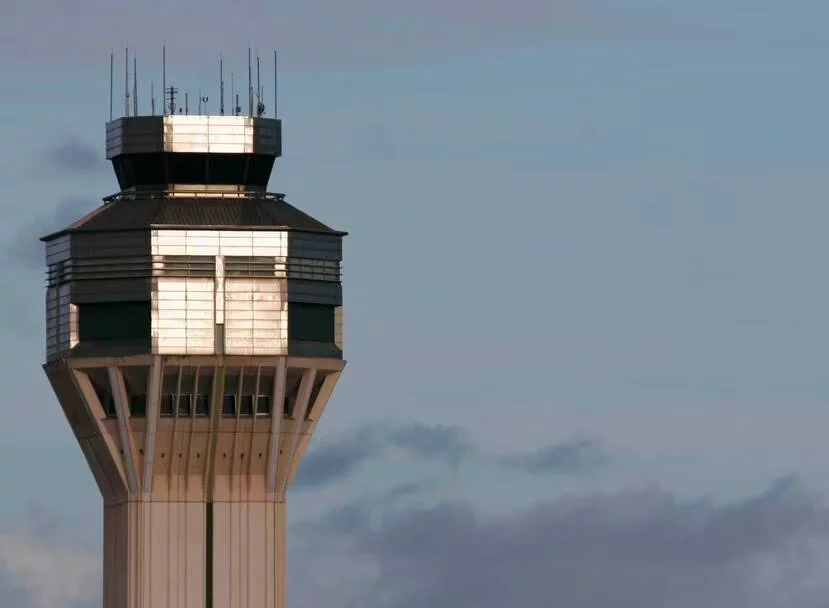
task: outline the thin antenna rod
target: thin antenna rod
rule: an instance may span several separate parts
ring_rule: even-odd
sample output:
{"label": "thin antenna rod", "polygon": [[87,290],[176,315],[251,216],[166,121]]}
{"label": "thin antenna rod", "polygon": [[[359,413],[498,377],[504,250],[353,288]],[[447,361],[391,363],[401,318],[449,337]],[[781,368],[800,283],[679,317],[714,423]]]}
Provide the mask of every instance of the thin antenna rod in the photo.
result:
{"label": "thin antenna rod", "polygon": [[125,116],[129,117],[130,113],[129,106],[129,99],[130,95],[129,90],[129,52],[127,47],[125,50],[125,88],[124,92],[125,96],[124,98],[125,106]]}
{"label": "thin antenna rod", "polygon": [[220,54],[219,70],[220,82],[220,115],[224,115],[225,111],[224,104],[224,91],[223,68],[223,60]]}
{"label": "thin antenna rod", "polygon": [[235,76],[233,72],[231,72],[231,104],[234,104],[231,114],[234,115],[238,115],[238,109],[237,111],[238,101],[238,97],[235,90]]}
{"label": "thin antenna rod", "polygon": [[248,80],[249,114],[250,117],[253,117],[253,101],[252,78],[252,73],[251,50],[249,46],[248,59]]}
{"label": "thin antenna rod", "polygon": [[189,95],[186,91],[185,94],[185,115],[189,115]]}
{"label": "thin antenna rod", "polygon": [[166,106],[166,97],[167,93],[166,84],[166,45],[163,45],[162,50],[162,93],[163,97],[162,108],[162,115],[166,115],[167,111]]}
{"label": "thin antenna rod", "polygon": [[155,108],[154,88],[154,84],[151,80],[151,115],[155,116],[156,113]]}
{"label": "thin antenna rod", "polygon": [[256,62],[257,83],[256,100],[256,115],[260,117],[262,113],[261,94],[260,64],[260,59],[257,51]]}
{"label": "thin antenna rod", "polygon": [[274,118],[278,118],[278,59],[277,52],[278,51],[274,50],[274,101],[273,112]]}
{"label": "thin antenna rod", "polygon": [[138,106],[137,83],[137,57],[133,56],[133,114],[134,116],[138,116]]}
{"label": "thin antenna rod", "polygon": [[113,119],[113,92],[114,70],[114,50],[111,51],[110,72],[110,81],[109,104],[109,120],[112,121]]}

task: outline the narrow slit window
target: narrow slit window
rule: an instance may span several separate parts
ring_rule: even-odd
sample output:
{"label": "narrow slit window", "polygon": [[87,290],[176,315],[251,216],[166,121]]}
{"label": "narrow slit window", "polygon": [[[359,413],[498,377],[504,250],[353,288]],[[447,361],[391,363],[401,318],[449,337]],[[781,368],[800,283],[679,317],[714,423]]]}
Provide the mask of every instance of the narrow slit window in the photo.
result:
{"label": "narrow slit window", "polygon": [[236,396],[232,394],[227,394],[223,396],[222,407],[222,416],[227,417],[236,417]]}
{"label": "narrow slit window", "polygon": [[253,417],[253,395],[248,394],[246,395],[241,395],[241,398],[239,406],[240,412],[240,416],[245,417]]}
{"label": "narrow slit window", "polygon": [[256,414],[258,416],[268,416],[271,412],[271,400],[270,396],[266,395],[260,395],[257,397]]}
{"label": "narrow slit window", "polygon": [[174,412],[175,399],[175,395],[170,393],[162,395],[160,406],[160,416],[165,417],[172,417]]}
{"label": "narrow slit window", "polygon": [[192,413],[192,396],[188,394],[186,395],[180,395],[178,402],[178,417],[191,417]]}
{"label": "narrow slit window", "polygon": [[198,417],[205,417],[209,416],[210,404],[209,395],[205,394],[196,395],[195,402],[195,415]]}

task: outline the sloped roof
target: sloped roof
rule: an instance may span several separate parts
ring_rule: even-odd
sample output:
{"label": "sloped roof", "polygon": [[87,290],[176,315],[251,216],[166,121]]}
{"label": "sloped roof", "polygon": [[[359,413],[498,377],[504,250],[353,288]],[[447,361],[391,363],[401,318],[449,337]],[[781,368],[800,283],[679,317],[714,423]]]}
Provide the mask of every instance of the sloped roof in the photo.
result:
{"label": "sloped roof", "polygon": [[68,233],[83,232],[125,231],[157,228],[248,229],[288,229],[311,232],[320,232],[343,235],[344,233],[333,229],[278,197],[269,195],[239,199],[227,198],[188,197],[142,198],[138,195],[134,197],[115,198],[60,231],[45,236],[41,240],[48,241]]}

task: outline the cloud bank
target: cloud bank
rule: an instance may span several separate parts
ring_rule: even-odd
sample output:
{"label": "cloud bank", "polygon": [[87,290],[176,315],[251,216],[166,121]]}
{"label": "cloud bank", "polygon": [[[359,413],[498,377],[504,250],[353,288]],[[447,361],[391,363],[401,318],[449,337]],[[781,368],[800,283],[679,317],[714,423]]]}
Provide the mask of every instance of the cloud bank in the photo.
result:
{"label": "cloud bank", "polygon": [[536,451],[515,453],[502,456],[491,456],[482,452],[479,447],[469,441],[460,427],[415,423],[400,425],[371,424],[336,438],[325,441],[311,450],[301,463],[293,488],[297,490],[312,490],[344,480],[358,473],[362,466],[378,460],[397,450],[418,463],[438,463],[454,469],[471,456],[490,458],[498,465],[532,474],[563,474],[574,475],[590,471],[607,463],[607,459],[594,441],[579,439],[548,445]]}
{"label": "cloud bank", "polygon": [[398,450],[419,461],[436,461],[455,466],[475,448],[464,439],[460,428],[436,425],[432,426],[417,423],[397,426],[379,424],[367,425],[345,435],[326,442],[310,451],[301,464],[293,488],[299,490],[313,489],[345,479],[356,473],[364,464],[380,458],[391,450]]}
{"label": "cloud bank", "polygon": [[324,599],[331,608],[344,608],[358,601],[369,608],[396,608],[477,606],[481,608],[572,606],[582,608],[804,608],[824,608],[829,587],[829,512],[816,498],[792,481],[782,481],[761,495],[721,506],[706,500],[684,502],[657,488],[565,498],[499,519],[485,519],[469,504],[440,504],[426,508],[395,509],[378,517],[374,504],[356,504],[332,514],[319,523],[317,541],[321,546],[339,540],[344,554],[364,561],[362,587],[351,586],[348,598],[320,597],[321,588],[304,587],[294,605],[309,608]]}

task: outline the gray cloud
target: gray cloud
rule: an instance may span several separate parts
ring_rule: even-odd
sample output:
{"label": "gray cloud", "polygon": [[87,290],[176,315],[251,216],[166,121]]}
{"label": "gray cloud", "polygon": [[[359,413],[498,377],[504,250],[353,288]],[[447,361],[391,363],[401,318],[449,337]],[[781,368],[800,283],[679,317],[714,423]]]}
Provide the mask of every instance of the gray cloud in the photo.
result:
{"label": "gray cloud", "polygon": [[46,159],[55,167],[62,171],[76,173],[100,173],[107,169],[104,156],[98,148],[82,141],[75,139],[68,139],[58,144],[46,152]]}
{"label": "gray cloud", "polygon": [[474,448],[463,439],[461,430],[455,427],[410,424],[394,426],[388,425],[368,425],[342,437],[329,441],[311,449],[302,461],[293,487],[298,490],[314,489],[346,478],[355,473],[363,464],[384,454],[390,449],[399,449],[420,460],[445,462],[454,466]]}
{"label": "gray cloud", "polygon": [[[358,471],[361,466],[386,454],[391,450],[398,450],[419,461],[444,463],[455,468],[467,457],[479,449],[468,441],[460,427],[414,423],[405,425],[370,425],[312,448],[302,461],[293,487],[298,490],[315,489],[349,477]],[[562,474],[573,475],[589,472],[605,464],[607,458],[596,442],[584,439],[576,439],[546,447],[535,452],[512,454],[496,459],[502,465],[534,474]]]}
{"label": "gray cloud", "polygon": [[559,474],[573,474],[582,473],[593,470],[606,462],[605,456],[594,441],[583,439],[578,439],[570,441],[552,445],[532,453],[511,455],[502,459],[505,465],[534,474],[554,473]]}
{"label": "gray cloud", "polygon": [[292,488],[299,490],[316,488],[350,476],[365,462],[380,454],[383,448],[383,441],[378,441],[378,437],[368,429],[364,428],[353,434],[322,445],[309,451],[303,460]]}
{"label": "gray cloud", "polygon": [[419,424],[413,424],[396,430],[390,434],[390,444],[410,452],[414,457],[424,460],[438,460],[450,462],[455,465],[472,450],[472,446],[464,439],[461,428],[440,425],[430,426]]}
{"label": "gray cloud", "polygon": [[[512,2],[459,0],[414,2],[370,0],[357,0],[345,4],[334,0],[285,0],[276,4],[258,0],[246,0],[230,5],[192,0],[182,0],[173,5],[156,0],[138,4],[108,3],[97,0],[81,0],[70,4],[56,0],[12,0],[6,12],[14,17],[0,22],[0,48],[13,56],[40,59],[66,58],[101,61],[113,46],[120,47],[128,40],[131,47],[146,50],[159,49],[163,41],[167,42],[173,71],[177,61],[191,61],[208,53],[237,50],[241,41],[257,43],[267,48],[277,42],[290,58],[313,62],[378,61],[379,57],[414,57],[425,53],[439,54],[450,48],[507,45],[555,36],[642,34],[652,27],[653,18],[639,11],[623,11],[602,0],[516,0]],[[41,35],[33,38],[26,33],[37,30]]]}
{"label": "gray cloud", "polygon": [[29,268],[43,268],[45,261],[44,244],[38,240],[50,232],[62,229],[74,222],[100,205],[87,199],[71,198],[66,199],[34,219],[20,226],[15,235],[7,244],[7,254],[11,260],[20,265]]}
{"label": "gray cloud", "polygon": [[[344,560],[367,560],[362,590],[350,596],[365,598],[365,608],[453,608],[457,606],[544,608],[557,605],[584,608],[700,608],[825,608],[829,584],[829,511],[816,498],[791,481],[783,481],[759,496],[720,505],[707,500],[683,501],[657,488],[565,498],[505,517],[487,518],[469,505],[441,504],[430,508],[391,511],[379,516],[373,503],[353,504],[320,522],[321,540],[344,542]],[[312,606],[321,599],[307,587],[296,607]],[[348,604],[334,600],[330,608],[345,608]]]}

